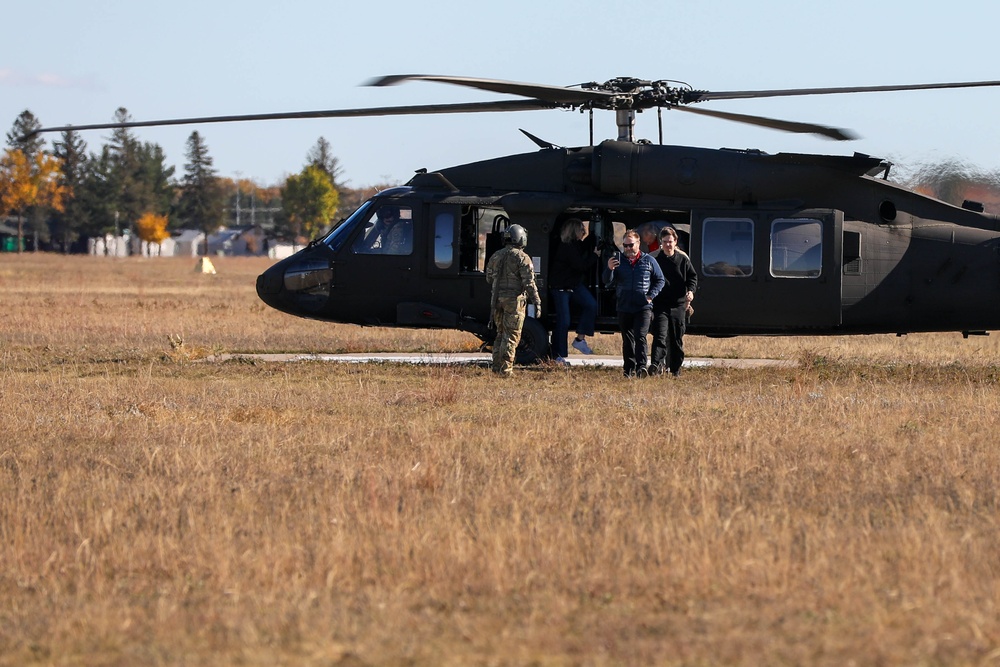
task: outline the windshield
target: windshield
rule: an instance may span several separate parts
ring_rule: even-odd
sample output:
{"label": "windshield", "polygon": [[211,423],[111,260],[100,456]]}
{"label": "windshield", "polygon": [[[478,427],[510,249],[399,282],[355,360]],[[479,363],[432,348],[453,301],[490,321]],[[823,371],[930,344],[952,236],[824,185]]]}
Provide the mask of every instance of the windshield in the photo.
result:
{"label": "windshield", "polygon": [[350,231],[357,225],[360,220],[364,220],[368,217],[368,213],[372,207],[372,202],[369,200],[356,210],[353,214],[336,225],[321,241],[329,246],[332,250],[336,251],[340,249],[350,234]]}

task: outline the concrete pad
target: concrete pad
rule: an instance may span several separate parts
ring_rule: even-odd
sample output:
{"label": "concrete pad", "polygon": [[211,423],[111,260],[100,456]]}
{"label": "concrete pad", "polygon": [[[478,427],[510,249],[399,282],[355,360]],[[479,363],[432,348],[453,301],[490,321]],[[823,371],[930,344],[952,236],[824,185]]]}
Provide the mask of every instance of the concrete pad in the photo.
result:
{"label": "concrete pad", "polygon": [[[232,353],[209,356],[205,361],[212,362],[221,362],[233,360],[248,360],[270,362],[320,361],[343,363],[406,363],[426,365],[442,364],[487,365],[491,362],[491,355],[483,353],[371,353],[318,354],[306,353],[272,353],[258,354]],[[795,360],[761,359],[689,358],[683,364],[684,368],[714,367],[737,368],[792,367],[798,366]],[[620,357],[600,355],[572,355],[566,359],[571,366],[622,367],[623,363]]]}

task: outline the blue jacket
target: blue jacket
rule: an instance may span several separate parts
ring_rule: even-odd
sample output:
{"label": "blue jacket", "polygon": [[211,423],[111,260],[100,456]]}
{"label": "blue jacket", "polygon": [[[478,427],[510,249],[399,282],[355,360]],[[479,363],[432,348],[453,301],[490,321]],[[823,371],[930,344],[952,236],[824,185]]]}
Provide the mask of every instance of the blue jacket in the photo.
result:
{"label": "blue jacket", "polygon": [[606,285],[614,284],[616,291],[618,312],[633,313],[652,308],[650,301],[659,294],[665,283],[663,274],[656,261],[643,252],[639,257],[634,267],[624,255],[620,256],[620,265],[613,271],[605,266],[604,272],[604,281]]}

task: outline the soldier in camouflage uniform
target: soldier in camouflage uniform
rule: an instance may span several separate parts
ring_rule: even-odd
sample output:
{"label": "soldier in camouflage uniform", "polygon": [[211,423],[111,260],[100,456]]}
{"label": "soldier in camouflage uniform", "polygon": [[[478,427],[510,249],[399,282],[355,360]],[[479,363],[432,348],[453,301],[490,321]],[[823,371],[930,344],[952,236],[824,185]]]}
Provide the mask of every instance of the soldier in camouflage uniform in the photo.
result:
{"label": "soldier in camouflage uniform", "polygon": [[384,206],[377,213],[378,221],[374,230],[378,235],[372,235],[373,240],[377,238],[378,253],[391,255],[409,255],[412,251],[412,237],[411,220],[402,220],[399,206]]}
{"label": "soldier in camouflage uniform", "polygon": [[412,251],[412,232],[410,220],[402,220],[398,209],[390,207],[383,216],[383,223],[387,226],[382,234],[382,252],[391,255],[409,255]]}
{"label": "soldier in camouflage uniform", "polygon": [[491,317],[497,328],[497,335],[493,345],[492,372],[506,376],[512,375],[516,349],[519,344],[527,302],[535,306],[535,317],[541,317],[541,304],[534,277],[534,269],[530,258],[523,250],[527,242],[527,232],[519,225],[508,226],[504,234],[505,246],[491,257],[486,268],[487,283],[492,286],[491,305]]}

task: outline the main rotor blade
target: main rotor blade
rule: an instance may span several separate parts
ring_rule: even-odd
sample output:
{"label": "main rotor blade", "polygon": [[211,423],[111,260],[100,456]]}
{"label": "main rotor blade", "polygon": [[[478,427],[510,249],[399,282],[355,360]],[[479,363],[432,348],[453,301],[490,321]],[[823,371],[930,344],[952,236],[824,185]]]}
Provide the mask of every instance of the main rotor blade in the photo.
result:
{"label": "main rotor blade", "polygon": [[145,121],[132,121],[121,123],[104,123],[42,128],[26,136],[26,138],[39,133],[58,132],[70,130],[78,131],[123,128],[181,125],[245,121],[356,117],[484,112],[526,111],[558,108],[561,105],[541,100],[512,100],[507,101],[390,107],[382,107],[351,109],[233,115]]}
{"label": "main rotor blade", "polygon": [[610,92],[599,90],[588,90],[576,88],[471,77],[428,75],[415,75],[392,75],[370,80],[365,84],[372,86],[385,86],[396,85],[405,81],[420,80],[448,83],[493,92],[517,95],[546,101],[558,104],[579,104],[595,101],[607,101],[615,96]]}
{"label": "main rotor blade", "polygon": [[676,110],[691,113],[780,130],[793,133],[814,134],[841,141],[857,139],[859,137],[849,130],[815,124],[787,121],[757,116],[731,113],[705,109],[679,106],[673,108]]}
{"label": "main rotor blade", "polygon": [[1000,86],[1000,81],[981,81],[977,82],[965,82],[893,85],[845,87],[809,88],[774,90],[740,91],[717,92],[707,91],[693,91],[685,97],[685,102],[698,102],[714,100],[735,99],[744,99],[770,97],[855,93],[862,92],[887,92],[917,90],[944,89]]}

